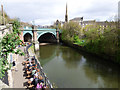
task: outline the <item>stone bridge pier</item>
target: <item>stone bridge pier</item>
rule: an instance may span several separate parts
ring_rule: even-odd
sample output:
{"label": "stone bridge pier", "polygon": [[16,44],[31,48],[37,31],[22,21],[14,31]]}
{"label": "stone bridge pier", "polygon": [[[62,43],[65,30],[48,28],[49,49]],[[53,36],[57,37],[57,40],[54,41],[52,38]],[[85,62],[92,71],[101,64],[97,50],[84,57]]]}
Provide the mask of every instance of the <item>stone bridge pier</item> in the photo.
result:
{"label": "stone bridge pier", "polygon": [[34,49],[35,51],[39,50],[39,43],[37,39],[37,27],[33,26],[32,27],[33,39]]}
{"label": "stone bridge pier", "polygon": [[37,38],[37,27],[36,26],[32,26],[33,39],[33,43],[37,42],[38,41]]}

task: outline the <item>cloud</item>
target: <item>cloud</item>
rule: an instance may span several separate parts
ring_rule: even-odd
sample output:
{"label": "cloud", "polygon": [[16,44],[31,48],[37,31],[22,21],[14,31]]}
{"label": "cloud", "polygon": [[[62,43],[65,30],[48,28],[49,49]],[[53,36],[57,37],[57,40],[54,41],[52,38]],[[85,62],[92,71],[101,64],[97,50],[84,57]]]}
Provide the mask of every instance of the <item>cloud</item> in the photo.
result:
{"label": "cloud", "polygon": [[114,15],[117,14],[118,0],[84,0],[5,0],[0,3],[3,3],[5,11],[9,14],[11,18],[17,17],[21,19],[21,21],[29,22],[35,20],[37,25],[38,24],[43,25],[50,24],[58,19],[64,21],[66,5],[66,1],[68,4],[68,11],[69,19],[71,19],[75,17],[78,17],[83,16],[85,20],[86,19],[94,19],[105,20]]}

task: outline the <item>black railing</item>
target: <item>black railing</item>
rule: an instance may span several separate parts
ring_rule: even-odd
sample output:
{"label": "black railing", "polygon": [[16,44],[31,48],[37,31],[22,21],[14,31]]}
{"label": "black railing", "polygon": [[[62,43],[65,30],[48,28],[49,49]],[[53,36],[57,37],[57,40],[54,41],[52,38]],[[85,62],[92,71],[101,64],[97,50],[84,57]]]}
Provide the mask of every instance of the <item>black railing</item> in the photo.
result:
{"label": "black railing", "polygon": [[[43,69],[40,63],[36,58],[35,56],[31,56],[34,58],[36,65],[37,63],[37,68],[41,69],[40,70],[41,75],[44,77],[45,85],[45,86],[48,85],[51,90],[54,90],[53,87],[45,73],[44,74]],[[32,45],[33,44],[28,44],[30,45],[27,45],[25,52],[26,53],[28,58],[30,57],[28,50]]]}

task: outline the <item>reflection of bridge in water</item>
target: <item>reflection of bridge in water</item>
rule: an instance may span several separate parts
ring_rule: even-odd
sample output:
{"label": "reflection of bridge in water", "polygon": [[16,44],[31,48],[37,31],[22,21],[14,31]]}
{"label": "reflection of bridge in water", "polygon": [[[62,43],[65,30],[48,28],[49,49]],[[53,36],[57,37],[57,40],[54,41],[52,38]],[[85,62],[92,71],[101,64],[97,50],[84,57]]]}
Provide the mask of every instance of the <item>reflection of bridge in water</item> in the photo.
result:
{"label": "reflection of bridge in water", "polygon": [[57,53],[58,47],[55,46],[57,45],[52,44],[54,45],[48,45],[50,44],[46,45],[40,45],[39,48],[40,48],[39,51],[36,52],[36,54],[41,63],[41,65],[44,65],[50,61],[55,57]]}
{"label": "reflection of bridge in water", "polygon": [[21,30],[20,39],[24,41],[25,42],[33,42],[31,41],[35,42],[39,41],[41,43],[47,43],[45,42],[50,43],[54,43],[59,42],[59,34],[60,32],[56,29],[44,28],[40,28],[34,27],[34,28],[26,26],[27,27],[22,28]]}

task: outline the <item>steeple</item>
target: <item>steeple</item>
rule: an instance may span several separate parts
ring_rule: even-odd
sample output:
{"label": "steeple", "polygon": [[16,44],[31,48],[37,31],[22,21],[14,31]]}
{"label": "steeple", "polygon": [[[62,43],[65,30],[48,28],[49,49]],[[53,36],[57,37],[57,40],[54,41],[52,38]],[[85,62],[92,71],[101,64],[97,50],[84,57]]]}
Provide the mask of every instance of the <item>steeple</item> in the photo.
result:
{"label": "steeple", "polygon": [[66,4],[66,11],[65,18],[65,22],[68,22],[68,14],[67,11],[68,13],[67,8],[67,2]]}

